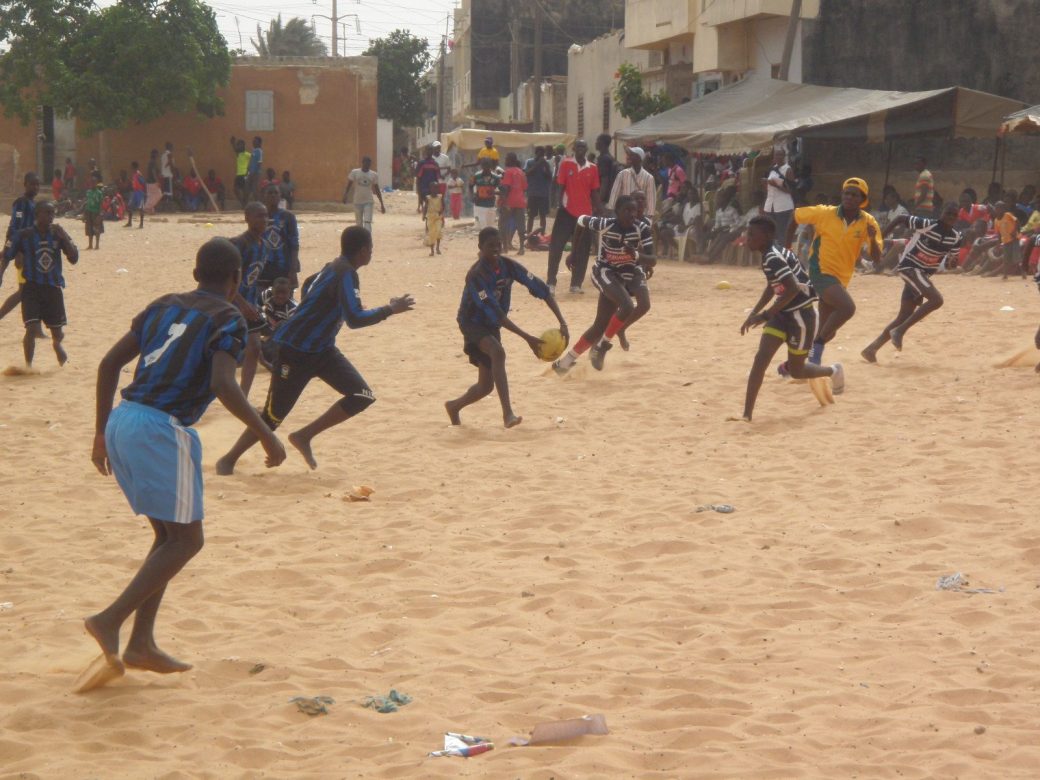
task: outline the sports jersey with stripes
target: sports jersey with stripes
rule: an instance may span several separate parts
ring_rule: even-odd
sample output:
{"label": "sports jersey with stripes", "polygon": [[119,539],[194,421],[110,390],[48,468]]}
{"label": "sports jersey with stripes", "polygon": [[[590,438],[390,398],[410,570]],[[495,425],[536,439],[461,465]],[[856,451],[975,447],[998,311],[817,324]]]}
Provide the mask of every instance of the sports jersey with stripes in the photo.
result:
{"label": "sports jersey with stripes", "polygon": [[230,240],[238,249],[242,257],[242,272],[239,293],[246,301],[254,307],[258,306],[260,293],[258,284],[269,257],[269,250],[266,242],[263,238],[257,239],[247,232]]}
{"label": "sports jersey with stripes", "polygon": [[485,259],[479,259],[468,271],[456,321],[461,325],[477,325],[496,329],[508,314],[511,304],[511,289],[514,282],[519,282],[527,288],[533,297],[545,300],[551,296],[548,285],[515,260],[502,256],[496,265]]}
{"label": "sports jersey with stripes", "polygon": [[27,196],[23,196],[14,201],[12,208],[11,215],[5,238],[5,259],[9,260],[13,258],[14,250],[8,256],[7,252],[13,245],[16,234],[25,229],[32,227],[35,221],[35,201]]}
{"label": "sports jersey with stripes", "polygon": [[20,230],[14,237],[9,253],[12,258],[17,254],[22,254],[22,278],[27,282],[56,287],[65,288],[65,282],[62,271],[62,260],[63,250],[60,242],[50,228],[42,237],[35,227]]}
{"label": "sports jersey with stripes", "polygon": [[784,247],[774,244],[762,253],[761,267],[768,283],[778,297],[782,295],[787,284],[793,282],[798,291],[792,300],[784,307],[783,312],[791,312],[813,305],[817,300],[817,295],[811,283],[809,275],[792,251]]}
{"label": "sports jersey with stripes", "polygon": [[292,317],[280,326],[272,338],[276,343],[283,344],[304,353],[319,353],[334,346],[337,336],[344,322],[352,329],[375,325],[392,315],[389,305],[366,310],[361,302],[358,273],[346,258],[341,256],[328,264],[316,275],[305,282],[303,298]]}
{"label": "sports jersey with stripes", "polygon": [[960,232],[952,228],[945,227],[940,221],[911,215],[908,220],[908,224],[913,233],[899,260],[897,270],[917,268],[926,271],[935,271],[947,254],[960,246],[963,240]]}
{"label": "sports jersey with stripes", "polygon": [[297,302],[290,298],[284,304],[279,304],[274,301],[274,288],[267,288],[262,294],[261,299],[263,316],[268,325],[271,329],[275,329],[284,321],[290,318],[298,306]]}
{"label": "sports jersey with stripes", "polygon": [[270,216],[267,229],[264,234],[264,239],[269,251],[267,263],[260,278],[267,280],[273,280],[280,277],[287,277],[296,269],[292,267],[292,259],[293,251],[299,249],[299,235],[297,219],[294,214],[284,209],[279,209]]}
{"label": "sports jersey with stripes", "polygon": [[217,351],[227,352],[237,361],[241,360],[247,335],[246,322],[237,309],[225,299],[213,293],[197,290],[189,293],[169,294],[156,300],[134,318],[130,329],[140,344],[140,356],[132,382],[121,392],[124,399],[158,409],[178,419],[182,425],[189,426],[199,419],[215,396],[211,388],[212,360]]}
{"label": "sports jersey with stripes", "polygon": [[614,266],[630,265],[635,262],[626,248],[638,249],[647,254],[653,254],[653,240],[652,231],[648,220],[637,220],[628,228],[623,227],[616,218],[608,217],[580,216],[577,221],[580,226],[591,231],[602,232],[599,255],[596,263]]}

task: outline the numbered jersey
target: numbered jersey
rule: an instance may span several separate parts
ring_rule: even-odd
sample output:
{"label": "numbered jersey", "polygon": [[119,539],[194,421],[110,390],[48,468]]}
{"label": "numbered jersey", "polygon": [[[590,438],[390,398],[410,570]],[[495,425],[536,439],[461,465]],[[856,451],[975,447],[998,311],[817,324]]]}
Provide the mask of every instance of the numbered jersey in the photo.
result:
{"label": "numbered jersey", "polygon": [[238,362],[241,358],[246,338],[246,323],[237,309],[222,297],[199,290],[190,293],[166,295],[153,302],[132,320],[131,331],[140,344],[140,356],[132,382],[122,392],[123,399],[152,407],[168,413],[185,426],[193,424],[204,412],[214,397],[211,387],[213,357],[217,351],[227,352]]}
{"label": "numbered jersey", "polygon": [[766,277],[768,283],[778,297],[782,295],[787,285],[792,283],[797,289],[797,293],[782,311],[788,312],[811,306],[818,298],[807,273],[795,255],[788,249],[774,244],[762,253],[762,270]]}

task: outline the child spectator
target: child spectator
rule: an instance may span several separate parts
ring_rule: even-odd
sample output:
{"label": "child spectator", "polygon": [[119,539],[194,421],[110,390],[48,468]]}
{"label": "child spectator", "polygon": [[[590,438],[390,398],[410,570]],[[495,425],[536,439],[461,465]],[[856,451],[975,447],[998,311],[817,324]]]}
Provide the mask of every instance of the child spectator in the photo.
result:
{"label": "child spectator", "polygon": [[104,225],[102,215],[102,205],[104,198],[104,190],[99,172],[95,171],[91,175],[92,187],[87,191],[84,212],[85,231],[88,238],[88,249],[100,249],[100,238],[104,231]]}
{"label": "child spectator", "polygon": [[430,256],[441,253],[440,245],[444,220],[444,201],[442,184],[435,184],[424,202],[424,215],[426,223],[426,234],[424,243],[430,247]]}
{"label": "child spectator", "polygon": [[225,186],[220,178],[216,173],[214,169],[209,169],[205,181],[205,185],[215,200],[222,211],[225,207],[226,191]]}
{"label": "child spectator", "polygon": [[54,201],[59,201],[62,199],[63,191],[63,181],[60,169],[55,169],[51,185],[52,191],[52,197]]}
{"label": "child spectator", "polygon": [[278,277],[261,295],[261,312],[265,324],[264,329],[260,332],[261,342],[260,362],[270,371],[275,357],[276,349],[274,343],[270,340],[280,324],[291,317],[298,304],[292,297],[292,285],[289,279],[284,277]]}
{"label": "child spectator", "polygon": [[278,187],[280,183],[277,177],[275,169],[271,168],[266,168],[266,178],[261,182],[259,191],[262,193],[266,191],[268,187],[273,186]]}
{"label": "child spectator", "polygon": [[71,197],[75,189],[76,179],[76,169],[71,158],[67,157],[65,161],[63,185],[63,189],[68,197]]}
{"label": "child spectator", "polygon": [[201,183],[196,171],[192,169],[187,177],[184,178],[182,185],[184,196],[184,204],[187,209],[192,212],[198,211],[201,208],[203,195]]}
{"label": "child spectator", "polygon": [[130,177],[132,190],[130,199],[127,210],[128,221],[123,227],[132,227],[133,218],[133,214],[135,210],[139,212],[140,218],[139,228],[143,228],[144,214],[144,209],[146,198],[146,182],[144,177],[137,162],[133,161],[131,164],[132,172]]}
{"label": "child spectator", "polygon": [[452,217],[455,221],[460,219],[463,202],[463,194],[464,182],[458,175],[457,169],[452,168],[449,173],[448,177],[445,181],[445,185]]}
{"label": "child spectator", "polygon": [[240,207],[244,209],[249,197],[248,177],[251,158],[250,154],[246,149],[245,141],[231,136],[231,145],[235,154],[236,175],[234,182],[234,192],[240,203]]}
{"label": "child spectator", "polygon": [[292,210],[295,199],[295,192],[296,186],[291,177],[290,171],[286,170],[282,172],[281,182],[278,185],[281,198],[284,203],[281,207],[287,209]]}
{"label": "child spectator", "polygon": [[527,178],[520,166],[517,156],[513,151],[506,154],[505,162],[506,166],[501,181],[501,187],[504,192],[504,241],[507,250],[511,250],[513,233],[517,233],[519,237],[518,250],[518,255],[523,255],[525,251],[526,238]]}

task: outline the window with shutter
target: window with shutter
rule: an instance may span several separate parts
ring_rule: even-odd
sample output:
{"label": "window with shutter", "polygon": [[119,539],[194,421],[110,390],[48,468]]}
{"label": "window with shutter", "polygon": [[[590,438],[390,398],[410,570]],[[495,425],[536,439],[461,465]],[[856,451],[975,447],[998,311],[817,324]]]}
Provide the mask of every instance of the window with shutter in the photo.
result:
{"label": "window with shutter", "polygon": [[245,94],[246,98],[246,106],[245,129],[249,131],[265,131],[269,132],[274,130],[274,98],[273,91],[247,90]]}

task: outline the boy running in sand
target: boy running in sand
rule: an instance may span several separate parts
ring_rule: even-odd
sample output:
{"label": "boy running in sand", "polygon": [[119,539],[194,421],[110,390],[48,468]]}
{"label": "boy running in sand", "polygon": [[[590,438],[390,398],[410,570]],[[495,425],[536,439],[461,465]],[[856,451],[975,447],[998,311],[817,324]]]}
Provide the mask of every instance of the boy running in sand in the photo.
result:
{"label": "boy running in sand", "polygon": [[751,422],[756,401],[766,370],[779,348],[786,342],[788,349],[788,369],[792,377],[809,379],[831,376],[834,393],[839,394],[844,390],[844,374],[841,364],[823,367],[806,362],[816,332],[817,320],[814,304],[817,298],[809,277],[794,254],[790,250],[775,244],[775,223],[769,217],[761,216],[750,219],[747,240],[749,249],[762,253],[761,267],[766,279],[766,285],[759,300],[740,328],[742,336],[758,326],[764,326],[758,350],[749,375],[743,416],[730,420]]}
{"label": "boy running in sand", "polygon": [[[124,666],[165,674],[186,671],[192,666],[171,657],[158,648],[154,636],[156,617],[168,583],[203,547],[201,445],[197,433],[191,428],[215,397],[263,441],[268,467],[278,466],[285,458],[284,447],[251,406],[235,381],[236,362],[241,358],[246,337],[246,323],[231,301],[237,294],[241,272],[241,257],[229,240],[215,237],[198,249],[194,274],[198,287],[194,292],[159,297],[133,319],[129,330],[108,352],[98,368],[96,426],[91,460],[102,475],[114,474],[134,513],[147,516],[155,536],[151,550],[131,582],[112,604],[84,621],[86,629],[102,649],[103,661],[83,682],[77,692],[85,692],[124,674]],[[122,401],[113,411],[112,406],[122,367],[140,355],[132,382],[122,391]],[[124,654],[119,658],[119,628],[135,612],[135,622]]]}
{"label": "boy running in sand", "polygon": [[[783,245],[789,249],[799,225],[811,225],[816,233],[810,248],[809,274],[813,286],[819,296],[819,328],[810,353],[809,362],[819,366],[826,343],[833,339],[839,329],[855,315],[856,305],[847,290],[862,249],[867,246],[875,268],[879,267],[883,247],[880,230],[874,217],[867,212],[869,191],[866,182],[858,178],[849,178],[843,183],[841,203],[838,207],[823,205],[798,208],[789,224]],[[783,363],[778,370],[782,376],[788,373]]]}
{"label": "boy running in sand", "polygon": [[[2,280],[13,253],[8,258],[8,249],[13,246],[14,237],[21,231],[31,227],[35,224],[35,199],[40,187],[39,177],[34,172],[27,172],[23,178],[24,194],[14,201],[6,234],[3,254],[0,258],[0,284]],[[17,288],[0,306],[0,320],[16,308],[21,300],[21,286],[24,280],[19,269],[17,275]]]}
{"label": "boy running in sand", "polygon": [[899,216],[886,227],[885,237],[902,225],[908,225],[914,232],[895,269],[904,282],[899,312],[894,320],[887,325],[879,336],[860,353],[867,362],[876,363],[878,350],[890,340],[897,351],[901,351],[903,338],[908,330],[944,304],[944,299],[932,281],[932,277],[944,259],[962,244],[962,234],[953,227],[958,219],[958,204],[951,201],[945,204],[939,220],[916,216]]}
{"label": "boy running in sand", "polygon": [[248,335],[242,367],[241,384],[243,393],[248,396],[255,374],[260,352],[260,333],[266,325],[260,312],[261,277],[270,256],[270,252],[266,238],[268,212],[263,203],[250,202],[244,211],[248,230],[230,241],[240,253],[242,264],[242,270],[239,291],[233,300],[247,321]]}
{"label": "boy running in sand", "polygon": [[[313,438],[322,432],[361,413],[376,401],[373,393],[358,371],[334,344],[344,322],[352,329],[375,325],[393,315],[412,310],[415,302],[409,294],[389,300],[388,305],[372,309],[364,309],[360,298],[358,270],[371,263],[373,248],[371,232],[356,224],[343,230],[340,242],[341,254],[304,283],[302,300],[292,316],[278,327],[272,338],[277,347],[268,395],[264,406],[263,419],[272,430],[282,423],[312,379],[319,378],[343,396],[318,418],[289,436],[288,441],[300,452],[311,469],[318,468],[311,446]],[[231,475],[238,460],[258,440],[254,429],[244,431],[228,453],[217,462],[216,470],[219,475]]]}
{"label": "boy running in sand", "polygon": [[461,425],[460,413],[462,409],[480,400],[496,389],[501,403],[505,427],[510,428],[522,423],[522,417],[515,415],[511,406],[505,362],[506,356],[501,340],[501,328],[505,329],[523,338],[537,357],[541,340],[523,330],[509,318],[512,285],[515,281],[525,286],[533,297],[543,300],[557,318],[565,342],[569,340],[569,333],[562,314],[547,285],[516,261],[502,255],[502,237],[495,227],[485,227],[478,236],[479,257],[467,274],[457,319],[464,341],[464,351],[472,365],[478,369],[478,380],[461,397],[446,402],[445,407],[452,425]]}
{"label": "boy running in sand", "polygon": [[63,291],[65,285],[61,259],[63,254],[74,265],[79,259],[78,249],[64,229],[54,224],[55,210],[51,202],[42,202],[35,207],[35,226],[20,231],[16,234],[11,245],[5,252],[6,260],[13,260],[23,280],[20,299],[25,330],[23,349],[26,366],[31,368],[34,356],[36,340],[44,338],[41,322],[50,330],[53,346],[59,365],[64,365],[69,359],[62,345],[66,320]]}
{"label": "boy running in sand", "polygon": [[606,353],[612,347],[611,340],[616,334],[642,317],[650,310],[650,297],[646,269],[654,264],[652,232],[648,222],[637,220],[637,204],[630,195],[621,195],[615,201],[615,217],[579,216],[575,231],[603,231],[600,253],[591,275],[593,283],[600,292],[595,320],[570,351],[552,364],[557,374],[564,375],[573,367],[580,355],[591,348],[590,361],[595,370],[602,370]]}

